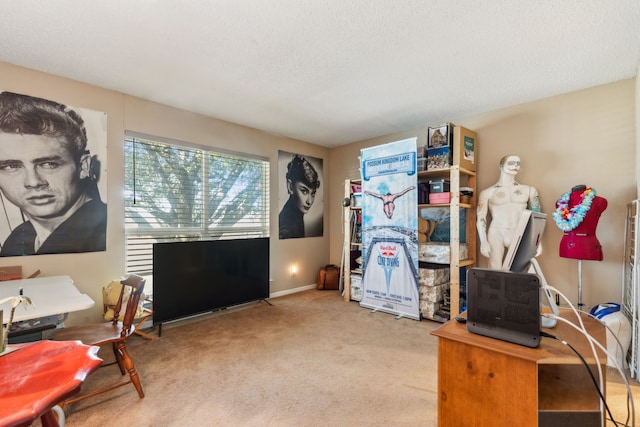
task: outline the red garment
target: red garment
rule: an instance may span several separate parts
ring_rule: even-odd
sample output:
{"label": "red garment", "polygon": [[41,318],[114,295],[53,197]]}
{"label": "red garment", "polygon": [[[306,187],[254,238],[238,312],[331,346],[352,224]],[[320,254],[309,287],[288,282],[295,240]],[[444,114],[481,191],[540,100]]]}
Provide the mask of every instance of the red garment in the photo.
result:
{"label": "red garment", "polygon": [[[596,228],[602,212],[607,208],[608,203],[606,199],[597,195],[592,201],[591,207],[580,224],[575,229],[565,232],[561,240],[559,247],[559,256],[566,258],[570,258],[584,260],[594,260],[603,261],[603,255],[602,248],[596,236]],[[581,195],[584,191],[575,191],[570,195],[569,206],[570,209],[581,203]]]}

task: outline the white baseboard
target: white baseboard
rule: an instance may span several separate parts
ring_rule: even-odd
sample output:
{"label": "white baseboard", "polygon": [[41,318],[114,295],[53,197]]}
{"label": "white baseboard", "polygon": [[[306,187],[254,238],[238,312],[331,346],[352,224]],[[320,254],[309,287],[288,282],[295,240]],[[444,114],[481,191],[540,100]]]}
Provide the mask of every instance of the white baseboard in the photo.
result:
{"label": "white baseboard", "polygon": [[276,298],[282,296],[291,294],[317,288],[317,284],[313,284],[309,285],[285,290],[272,293],[270,293],[270,298]]}

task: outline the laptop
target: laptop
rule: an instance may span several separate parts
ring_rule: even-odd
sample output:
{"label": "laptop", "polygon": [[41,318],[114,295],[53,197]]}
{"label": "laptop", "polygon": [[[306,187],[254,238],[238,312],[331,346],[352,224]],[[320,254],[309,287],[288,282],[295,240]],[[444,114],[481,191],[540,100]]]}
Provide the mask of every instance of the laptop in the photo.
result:
{"label": "laptop", "polygon": [[467,271],[467,328],[469,332],[533,348],[537,347],[540,342],[541,319],[540,312],[540,289],[541,283],[538,275],[529,273],[517,273],[508,271],[473,268]]}

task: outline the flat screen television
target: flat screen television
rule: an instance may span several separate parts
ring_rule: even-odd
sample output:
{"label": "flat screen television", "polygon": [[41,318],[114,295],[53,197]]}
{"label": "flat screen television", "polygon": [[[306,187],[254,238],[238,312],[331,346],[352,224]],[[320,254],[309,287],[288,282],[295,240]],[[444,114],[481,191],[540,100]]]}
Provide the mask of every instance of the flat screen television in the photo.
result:
{"label": "flat screen television", "polygon": [[[538,275],[540,279],[540,295],[541,306],[547,306],[554,315],[559,316],[559,311],[557,306],[553,301],[551,293],[543,273],[538,262],[535,258],[540,248],[542,237],[546,224],[547,214],[525,210],[522,214],[509,247],[503,263],[502,270],[518,273],[525,273],[530,272]],[[552,328],[557,324],[557,320],[552,318],[542,317],[542,327]]]}
{"label": "flat screen television", "polygon": [[190,316],[213,311],[240,304],[269,298],[269,237],[248,239],[159,243],[153,244],[153,302],[154,308],[153,321],[154,325]]}

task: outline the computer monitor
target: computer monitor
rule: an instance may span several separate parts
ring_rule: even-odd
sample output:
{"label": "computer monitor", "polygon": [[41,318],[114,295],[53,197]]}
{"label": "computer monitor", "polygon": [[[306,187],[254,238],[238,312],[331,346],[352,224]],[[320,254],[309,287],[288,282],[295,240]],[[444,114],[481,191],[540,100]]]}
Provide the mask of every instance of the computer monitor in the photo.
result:
{"label": "computer monitor", "polygon": [[542,235],[545,229],[547,214],[524,209],[517,226],[503,263],[502,270],[520,273],[525,273],[529,271],[531,265],[531,261],[537,254],[540,247]]}
{"label": "computer monitor", "polygon": [[[520,273],[532,273],[537,274],[540,278],[541,305],[547,305],[552,313],[557,316],[560,314],[557,306],[554,302],[548,285],[539,264],[535,258],[539,251],[543,232],[545,228],[547,216],[546,214],[529,210],[524,210],[516,228],[510,245],[502,265],[502,270]],[[557,323],[557,319],[542,317],[542,327],[553,328]]]}

